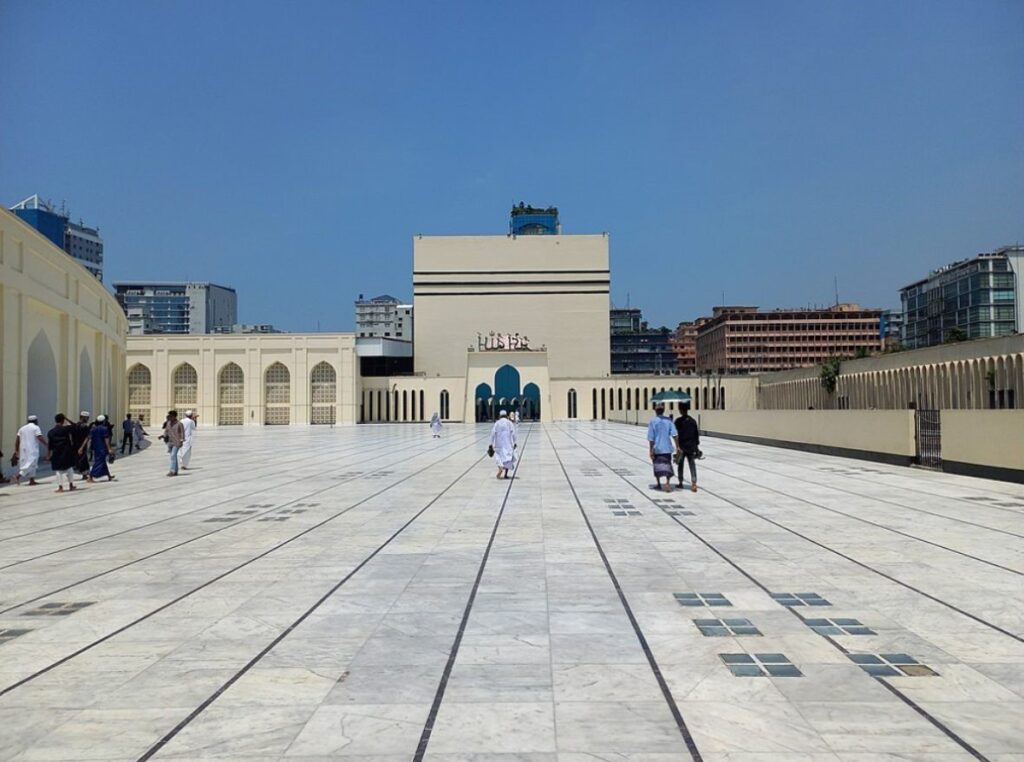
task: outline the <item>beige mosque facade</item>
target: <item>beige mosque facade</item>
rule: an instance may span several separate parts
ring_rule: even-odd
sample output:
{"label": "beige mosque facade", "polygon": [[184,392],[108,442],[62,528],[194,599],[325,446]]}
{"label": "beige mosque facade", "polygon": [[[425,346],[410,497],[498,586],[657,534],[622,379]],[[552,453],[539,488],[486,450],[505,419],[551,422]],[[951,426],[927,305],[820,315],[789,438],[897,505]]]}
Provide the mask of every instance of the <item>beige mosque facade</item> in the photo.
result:
{"label": "beige mosque facade", "polygon": [[[104,412],[117,419],[127,412],[160,422],[169,409],[195,409],[202,425],[235,426],[412,423],[428,421],[436,411],[448,422],[484,422],[505,408],[542,421],[640,419],[649,414],[651,394],[670,388],[690,392],[695,412],[831,409],[905,409],[909,406],[947,409],[1020,408],[1024,399],[1024,335],[844,362],[834,395],[826,395],[814,369],[759,376],[701,375],[614,376],[610,373],[609,324],[610,261],[608,235],[416,236],[413,242],[414,341],[412,347],[395,342],[365,342],[353,333],[239,334],[128,337],[125,314],[104,286],[55,246],[11,214],[0,209],[0,431],[6,442],[29,413],[46,425],[55,413]],[[396,347],[414,356],[411,373],[382,376],[362,372],[368,355],[387,353]]]}
{"label": "beige mosque facade", "polygon": [[116,419],[124,411],[127,321],[121,307],[96,277],[45,238],[5,209],[0,209],[0,432],[0,448],[9,454],[16,430],[34,413],[44,431],[52,425],[53,417],[58,411],[74,416],[84,409],[95,415],[105,413]]}

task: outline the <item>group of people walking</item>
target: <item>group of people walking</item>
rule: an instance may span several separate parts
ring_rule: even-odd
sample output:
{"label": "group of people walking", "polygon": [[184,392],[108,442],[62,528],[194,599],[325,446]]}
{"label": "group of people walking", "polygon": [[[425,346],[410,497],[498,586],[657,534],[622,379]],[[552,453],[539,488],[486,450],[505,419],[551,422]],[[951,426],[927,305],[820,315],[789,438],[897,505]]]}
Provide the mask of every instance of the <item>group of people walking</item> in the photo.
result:
{"label": "group of people walking", "polygon": [[[56,478],[58,492],[76,490],[74,474],[91,483],[104,477],[109,481],[115,481],[109,467],[115,458],[112,444],[115,440],[113,426],[106,415],[100,415],[92,422],[89,411],[81,411],[76,423],[61,413],[55,414],[53,427],[44,436],[36,415],[29,415],[25,424],[17,431],[11,463],[16,469],[13,475],[14,483],[35,486],[39,483],[36,478],[41,462],[48,462]],[[178,420],[176,411],[170,411],[163,427],[164,431],[160,438],[167,444],[170,461],[168,476],[177,476],[180,467],[187,469],[191,460],[193,436],[196,428],[196,415],[189,409],[184,420]],[[148,433],[144,430],[142,414],[135,420],[128,413],[122,423],[121,455],[139,448]],[[10,482],[0,467],[0,483]]]}

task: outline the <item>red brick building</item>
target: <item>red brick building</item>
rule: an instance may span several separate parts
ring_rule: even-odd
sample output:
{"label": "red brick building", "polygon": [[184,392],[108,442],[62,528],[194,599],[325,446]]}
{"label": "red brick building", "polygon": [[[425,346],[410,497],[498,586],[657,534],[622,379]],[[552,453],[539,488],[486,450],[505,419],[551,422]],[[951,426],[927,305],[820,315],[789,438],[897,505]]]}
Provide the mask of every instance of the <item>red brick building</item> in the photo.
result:
{"label": "red brick building", "polygon": [[767,372],[816,365],[833,356],[847,358],[878,352],[883,348],[880,326],[882,310],[862,308],[856,304],[840,304],[827,309],[758,311],[758,307],[746,306],[715,307],[711,318],[698,327],[696,341],[696,366],[698,371],[707,370],[730,372]]}

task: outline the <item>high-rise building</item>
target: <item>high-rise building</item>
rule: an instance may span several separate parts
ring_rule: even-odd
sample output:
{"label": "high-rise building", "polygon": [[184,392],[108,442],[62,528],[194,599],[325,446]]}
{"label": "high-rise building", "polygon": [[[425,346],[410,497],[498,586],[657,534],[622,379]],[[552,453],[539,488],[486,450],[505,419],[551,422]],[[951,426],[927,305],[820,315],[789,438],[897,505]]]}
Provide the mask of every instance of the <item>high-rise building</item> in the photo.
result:
{"label": "high-rise building", "polygon": [[237,295],[234,289],[205,282],[132,282],[114,283],[116,297],[127,315],[130,335],[163,334],[201,334],[212,333],[221,328],[234,326],[237,322]]}
{"label": "high-rise building", "polygon": [[42,200],[37,193],[10,208],[20,219],[30,225],[71,256],[77,262],[102,281],[103,259],[104,244],[97,227],[87,226],[81,222],[77,223],[71,222],[67,211],[55,209],[52,203]]}
{"label": "high-rise building", "polygon": [[361,293],[355,303],[356,315],[356,336],[364,338],[388,338],[413,341],[413,304],[404,304],[398,299],[389,295],[382,295],[366,300]]}
{"label": "high-rise building", "polygon": [[699,326],[709,318],[699,318],[695,321],[680,322],[673,335],[671,345],[676,354],[677,368],[681,373],[693,373],[696,369],[696,340]]}
{"label": "high-rise building", "polygon": [[712,317],[699,327],[696,342],[696,370],[735,373],[777,371],[820,364],[830,357],[850,358],[880,351],[883,347],[880,327],[882,310],[862,308],[856,304],[839,304],[825,309],[778,310],[762,312],[751,306],[723,306],[714,308]]}
{"label": "high-rise building", "polygon": [[557,235],[561,233],[557,207],[537,208],[521,203],[517,206],[512,207],[510,219],[510,235]]}
{"label": "high-rise building", "polygon": [[638,308],[628,308],[618,309],[612,308],[609,314],[610,334],[611,370],[612,374],[631,373],[675,373],[677,369],[677,357],[672,345],[672,333],[667,327],[651,328],[642,318],[642,311]]}
{"label": "high-rise building", "polygon": [[943,343],[958,332],[967,338],[997,337],[1024,331],[1024,290],[1021,283],[1021,275],[1024,270],[1024,246],[1006,246],[995,251],[952,263],[930,273],[928,277],[910,284],[900,290],[904,322],[904,345],[911,350]]}

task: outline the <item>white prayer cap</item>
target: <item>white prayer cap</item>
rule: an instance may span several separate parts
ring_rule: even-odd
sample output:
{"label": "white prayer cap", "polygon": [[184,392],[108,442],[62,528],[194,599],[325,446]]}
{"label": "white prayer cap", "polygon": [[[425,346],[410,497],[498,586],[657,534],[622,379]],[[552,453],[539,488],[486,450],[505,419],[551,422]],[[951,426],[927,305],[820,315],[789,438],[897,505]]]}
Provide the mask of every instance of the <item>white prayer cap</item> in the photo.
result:
{"label": "white prayer cap", "polygon": [[32,422],[36,422],[39,418],[35,415],[30,415],[27,417],[27,421]]}
{"label": "white prayer cap", "polygon": [[90,415],[91,415],[89,411],[81,411],[80,413],[80,417],[90,417]]}
{"label": "white prayer cap", "polygon": [[192,416],[193,414],[193,410],[189,409],[191,410],[186,410],[185,415],[188,416]]}
{"label": "white prayer cap", "polygon": [[103,422],[107,419],[104,415],[100,415],[96,417],[97,422]]}
{"label": "white prayer cap", "polygon": [[503,409],[502,409],[499,414],[499,417],[507,417],[507,412]]}

